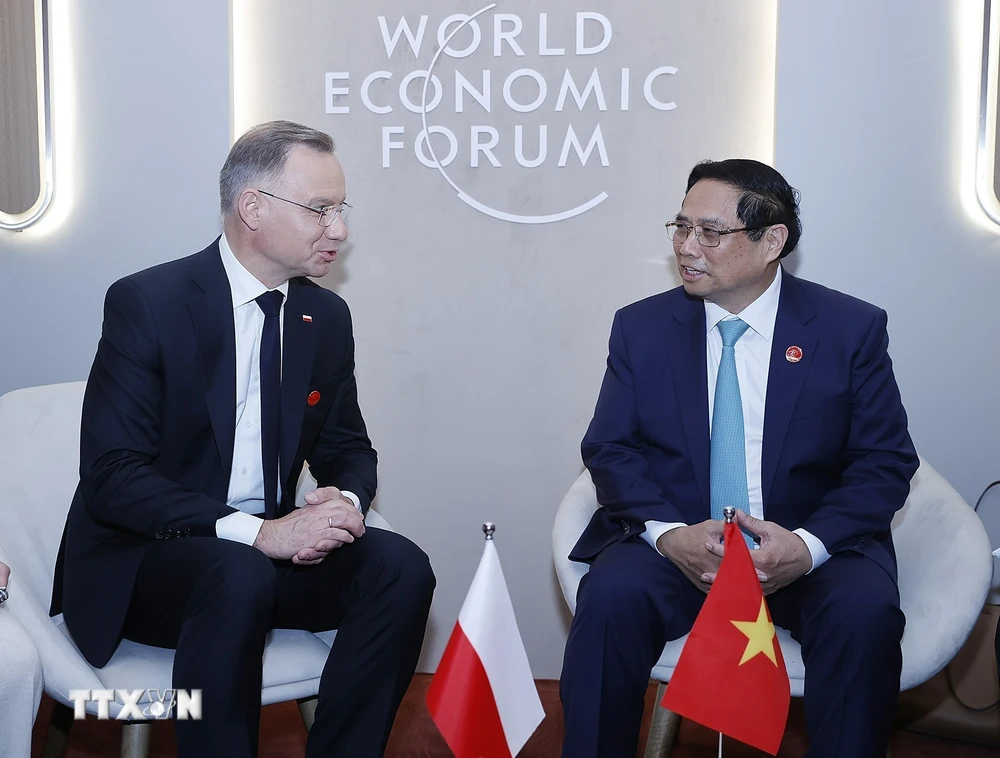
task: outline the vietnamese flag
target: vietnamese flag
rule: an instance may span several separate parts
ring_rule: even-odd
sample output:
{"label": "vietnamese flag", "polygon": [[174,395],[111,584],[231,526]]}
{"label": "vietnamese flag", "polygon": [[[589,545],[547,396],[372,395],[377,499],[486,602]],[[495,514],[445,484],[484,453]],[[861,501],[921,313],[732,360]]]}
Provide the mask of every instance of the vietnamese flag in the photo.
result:
{"label": "vietnamese flag", "polygon": [[426,696],[429,712],[456,758],[514,758],[544,718],[544,711],[534,683],[493,539],[486,539],[485,550],[460,614]]}
{"label": "vietnamese flag", "polygon": [[712,729],[776,756],[785,729],[790,701],[790,684],[771,618],[745,541],[736,523],[726,523],[724,532],[725,554],[715,581],[686,641],[662,702],[663,707]]}

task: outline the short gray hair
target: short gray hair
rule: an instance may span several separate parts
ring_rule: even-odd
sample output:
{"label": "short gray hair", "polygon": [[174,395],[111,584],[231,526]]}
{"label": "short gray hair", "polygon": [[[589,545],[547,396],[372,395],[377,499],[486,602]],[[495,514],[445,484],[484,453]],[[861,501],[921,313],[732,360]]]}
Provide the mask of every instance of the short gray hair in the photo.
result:
{"label": "short gray hair", "polygon": [[278,120],[256,125],[241,136],[232,147],[220,172],[219,184],[221,210],[224,217],[233,211],[240,193],[248,187],[263,183],[276,181],[283,171],[289,151],[296,146],[303,146],[321,153],[334,153],[336,144],[328,134],[295,122]]}

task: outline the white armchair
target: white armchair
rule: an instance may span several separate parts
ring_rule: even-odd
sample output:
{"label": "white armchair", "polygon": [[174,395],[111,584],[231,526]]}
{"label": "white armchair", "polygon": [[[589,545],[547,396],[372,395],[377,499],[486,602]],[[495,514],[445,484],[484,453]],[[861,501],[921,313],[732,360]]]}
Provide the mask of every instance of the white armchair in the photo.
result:
{"label": "white armchair", "polygon": [[[897,557],[900,600],[907,621],[902,642],[903,662],[900,690],[910,689],[929,679],[946,665],[965,642],[983,607],[992,579],[992,560],[989,538],[979,518],[957,492],[923,458],[912,481],[910,496],[891,524]],[[561,588],[570,610],[575,612],[578,584],[590,565],[568,560],[568,555],[599,505],[590,473],[585,470],[572,486],[557,510],[553,531],[554,564]],[[668,756],[679,728],[680,717],[656,705],[645,754],[649,758]],[[778,636],[788,672],[793,696],[802,696],[805,673],[799,646],[786,630],[778,628]],[[670,680],[686,637],[666,644],[660,659],[651,671],[651,678],[660,682],[657,703],[662,699],[664,683]]]}
{"label": "white armchair", "polygon": [[[0,559],[14,567],[9,607],[34,640],[41,656],[46,693],[63,706],[72,706],[68,696],[70,689],[163,690],[171,688],[173,651],[124,641],[103,669],[92,668],[77,650],[61,615],[50,618],[48,613],[55,561],[66,516],[78,479],[80,426],[84,381],[16,390],[0,397]],[[275,630],[269,635],[264,654],[262,705],[297,699],[307,728],[311,726],[320,679],[336,631],[315,634],[299,630]],[[59,756],[64,754],[73,712],[57,706],[54,710],[44,755]],[[123,731],[121,755],[142,758],[148,754],[149,722],[125,721]],[[298,504],[316,482],[304,469],[296,494]],[[380,515],[371,509],[365,519],[368,526],[391,529]],[[122,709],[122,700],[110,704],[112,718]],[[90,703],[87,712],[96,715],[97,703]]]}

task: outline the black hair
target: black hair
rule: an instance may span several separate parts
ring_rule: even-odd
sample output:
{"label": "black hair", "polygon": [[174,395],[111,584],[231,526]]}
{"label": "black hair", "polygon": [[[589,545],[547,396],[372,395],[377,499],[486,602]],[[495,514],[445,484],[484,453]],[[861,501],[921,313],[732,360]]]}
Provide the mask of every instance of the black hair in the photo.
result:
{"label": "black hair", "polygon": [[788,236],[779,257],[784,258],[794,250],[801,236],[802,229],[799,214],[799,192],[791,186],[777,170],[763,163],[748,159],[729,159],[720,161],[707,160],[699,163],[693,168],[688,178],[686,192],[690,190],[697,182],[706,179],[717,180],[733,187],[742,193],[737,204],[737,216],[744,226],[756,229],[745,233],[750,240],[759,241],[766,229],[760,228],[782,223],[788,228]]}

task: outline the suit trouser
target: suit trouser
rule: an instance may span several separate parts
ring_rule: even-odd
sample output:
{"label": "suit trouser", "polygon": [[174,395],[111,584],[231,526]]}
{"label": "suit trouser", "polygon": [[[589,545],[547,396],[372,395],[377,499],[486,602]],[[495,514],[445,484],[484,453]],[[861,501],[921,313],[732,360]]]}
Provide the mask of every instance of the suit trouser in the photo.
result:
{"label": "suit trouser", "polygon": [[254,547],[220,539],[191,537],[154,543],[140,564],[123,635],[141,643],[176,648],[173,675],[175,689],[202,689],[202,720],[176,720],[178,757],[219,756],[238,758],[257,755],[263,651],[266,633],[273,628],[294,628],[314,631],[339,630],[321,677],[316,717],[307,742],[306,756],[369,758],[383,755],[397,708],[411,680],[420,651],[435,581],[426,555],[404,536],[378,529],[368,529],[362,538],[333,551],[317,566],[301,566],[269,559]]}
{"label": "suit trouser", "polygon": [[[564,758],[617,757],[635,758],[649,675],[666,642],[689,632],[705,596],[670,562],[638,538],[611,545],[598,556],[578,589],[578,604],[567,643],[560,686],[565,722]],[[855,552],[837,553],[816,570],[767,598],[772,619],[800,642],[807,673],[804,695],[806,726],[810,741],[809,758],[831,757],[882,758],[886,754],[898,692],[902,660],[900,646],[904,623],[895,582],[878,564]]]}
{"label": "suit trouser", "polygon": [[43,688],[43,674],[38,652],[29,635],[14,617],[8,608],[0,607],[0,755],[9,758],[29,758],[31,751],[32,725],[36,716]]}

